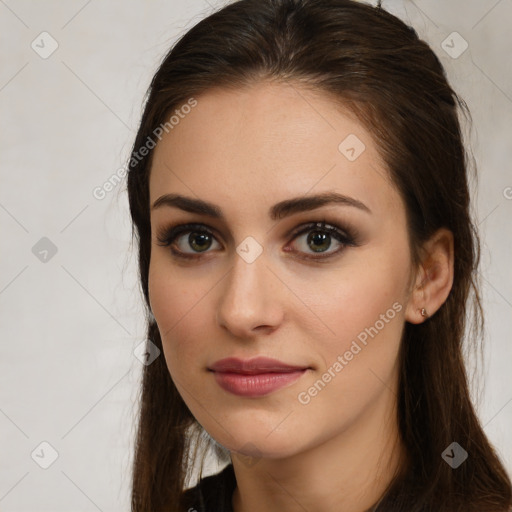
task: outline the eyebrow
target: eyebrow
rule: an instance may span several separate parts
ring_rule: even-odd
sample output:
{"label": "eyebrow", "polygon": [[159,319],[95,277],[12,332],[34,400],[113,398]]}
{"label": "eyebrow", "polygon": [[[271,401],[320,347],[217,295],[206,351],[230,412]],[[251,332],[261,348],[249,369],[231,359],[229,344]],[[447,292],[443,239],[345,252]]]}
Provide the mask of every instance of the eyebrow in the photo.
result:
{"label": "eyebrow", "polygon": [[[370,214],[373,212],[362,202],[354,198],[334,192],[321,193],[321,194],[298,197],[285,200],[275,204],[269,210],[269,217],[273,220],[278,220],[292,215],[297,213],[309,211],[328,205],[335,204],[354,207]],[[151,209],[154,210],[165,206],[178,208],[188,212],[208,216],[216,219],[225,220],[224,215],[220,207],[212,203],[206,201],[177,194],[165,194],[158,198],[153,204]]]}

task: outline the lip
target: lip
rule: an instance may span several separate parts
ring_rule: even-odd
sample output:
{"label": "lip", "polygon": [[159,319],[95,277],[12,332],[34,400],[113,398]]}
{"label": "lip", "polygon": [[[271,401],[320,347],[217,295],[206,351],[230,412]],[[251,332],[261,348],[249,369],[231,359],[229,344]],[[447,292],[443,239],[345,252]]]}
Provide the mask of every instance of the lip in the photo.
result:
{"label": "lip", "polygon": [[213,372],[218,385],[225,390],[238,396],[253,397],[263,396],[289,385],[301,377],[310,367],[304,366],[291,365],[278,360],[264,357],[258,357],[248,360],[243,360],[236,358],[227,358],[218,361],[207,369]]}

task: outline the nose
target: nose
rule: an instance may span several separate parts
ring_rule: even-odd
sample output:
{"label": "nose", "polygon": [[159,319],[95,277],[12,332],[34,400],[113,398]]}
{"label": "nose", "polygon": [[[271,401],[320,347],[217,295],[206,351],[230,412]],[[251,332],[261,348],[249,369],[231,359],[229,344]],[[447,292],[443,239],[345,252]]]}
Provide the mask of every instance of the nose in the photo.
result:
{"label": "nose", "polygon": [[237,254],[234,259],[234,264],[226,276],[217,308],[217,323],[238,338],[246,339],[263,334],[268,334],[277,329],[283,320],[284,314],[282,303],[279,298],[282,284],[268,267],[266,260],[262,255],[250,264]]}

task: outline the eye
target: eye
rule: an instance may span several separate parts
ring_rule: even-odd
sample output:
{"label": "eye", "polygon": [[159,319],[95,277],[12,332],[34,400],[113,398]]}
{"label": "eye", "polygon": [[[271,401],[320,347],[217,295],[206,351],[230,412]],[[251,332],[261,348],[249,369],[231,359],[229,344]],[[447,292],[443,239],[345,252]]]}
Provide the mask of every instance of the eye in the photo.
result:
{"label": "eye", "polygon": [[[324,259],[336,255],[347,246],[357,246],[355,231],[347,228],[341,229],[334,225],[328,224],[324,221],[312,223],[302,226],[297,230],[292,233],[293,239],[302,239],[298,251],[284,249],[288,252],[298,252],[302,258],[316,260]],[[334,244],[339,246],[338,250],[329,251],[333,243],[334,238]],[[306,233],[307,237],[303,238]]]}
{"label": "eye", "polygon": [[[356,240],[357,236],[355,230],[346,228],[342,229],[335,225],[328,224],[324,221],[308,223],[301,226],[289,235],[294,240],[303,238],[303,235],[308,235],[298,244],[300,249],[296,250],[285,247],[285,251],[300,254],[299,258],[314,260],[326,259],[338,253],[348,246],[357,246]],[[180,258],[196,259],[202,257],[202,253],[207,253],[214,243],[218,243],[212,231],[202,224],[185,224],[163,229],[157,234],[158,245],[166,247],[170,246],[172,254]],[[334,238],[334,245],[340,247],[335,251],[329,251],[333,243]],[[192,249],[191,253],[186,249]]]}
{"label": "eye", "polygon": [[[174,227],[168,228],[158,234],[157,238],[160,246],[171,246],[171,250],[177,257],[192,258],[197,258],[199,254],[205,252],[212,246],[212,241],[216,241],[211,231],[207,229],[201,224],[185,224]],[[191,253],[184,250],[187,246],[193,250]],[[175,245],[179,249],[174,249]],[[178,243],[175,243],[176,239]]]}

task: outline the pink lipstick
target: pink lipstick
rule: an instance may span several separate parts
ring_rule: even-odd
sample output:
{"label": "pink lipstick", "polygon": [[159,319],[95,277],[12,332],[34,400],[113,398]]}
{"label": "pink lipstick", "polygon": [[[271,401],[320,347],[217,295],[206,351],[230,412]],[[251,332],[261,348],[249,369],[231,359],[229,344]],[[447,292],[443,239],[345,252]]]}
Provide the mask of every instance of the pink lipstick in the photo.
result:
{"label": "pink lipstick", "polygon": [[248,360],[243,360],[235,358],[230,358],[219,360],[207,369],[214,372],[214,377],[221,388],[235,395],[247,397],[260,397],[278,390],[292,383],[301,377],[310,367],[304,366],[290,365],[277,360],[264,357],[259,357]]}

